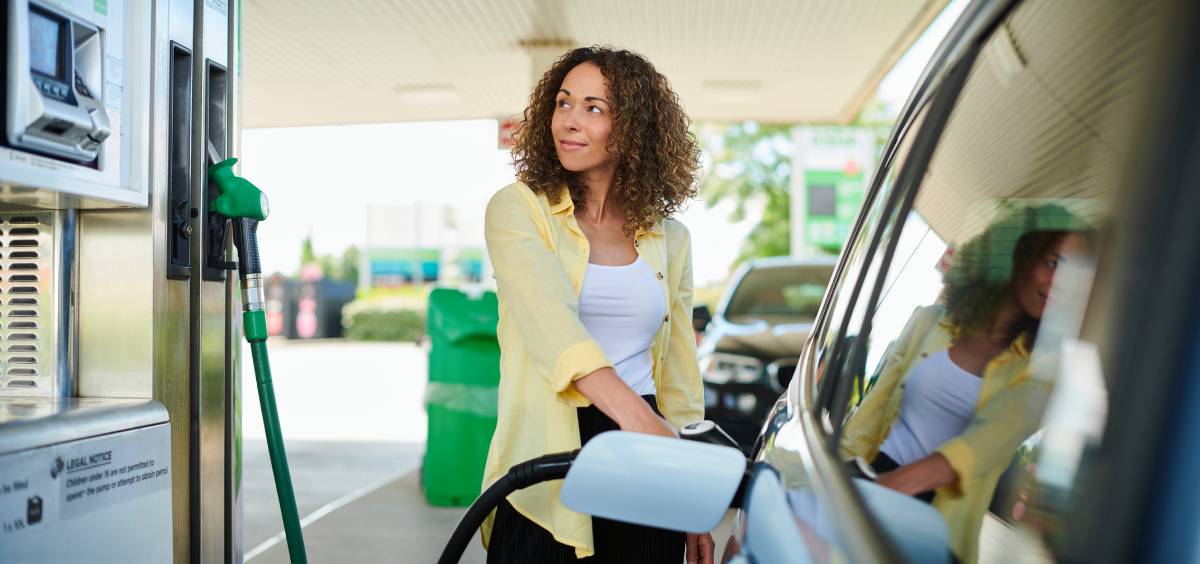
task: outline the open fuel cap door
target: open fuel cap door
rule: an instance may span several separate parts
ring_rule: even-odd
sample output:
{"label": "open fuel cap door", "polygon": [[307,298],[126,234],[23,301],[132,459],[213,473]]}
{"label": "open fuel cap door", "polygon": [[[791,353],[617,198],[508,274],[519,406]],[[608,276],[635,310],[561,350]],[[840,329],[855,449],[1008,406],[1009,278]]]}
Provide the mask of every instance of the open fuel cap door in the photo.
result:
{"label": "open fuel cap door", "polygon": [[746,470],[746,458],[735,448],[629,432],[613,431],[595,436],[580,452],[568,473],[561,491],[561,501],[570,509],[600,517],[683,532],[708,532],[716,527],[728,509]]}

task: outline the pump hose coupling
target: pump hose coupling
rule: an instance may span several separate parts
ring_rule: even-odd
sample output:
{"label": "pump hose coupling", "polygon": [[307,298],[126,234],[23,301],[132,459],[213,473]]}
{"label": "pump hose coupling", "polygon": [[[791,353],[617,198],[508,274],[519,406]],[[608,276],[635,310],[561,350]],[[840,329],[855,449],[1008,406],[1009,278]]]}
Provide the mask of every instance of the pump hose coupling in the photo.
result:
{"label": "pump hose coupling", "polygon": [[241,294],[243,307],[243,311],[247,312],[254,311],[264,311],[265,307],[265,295],[261,273],[252,273],[241,276]]}

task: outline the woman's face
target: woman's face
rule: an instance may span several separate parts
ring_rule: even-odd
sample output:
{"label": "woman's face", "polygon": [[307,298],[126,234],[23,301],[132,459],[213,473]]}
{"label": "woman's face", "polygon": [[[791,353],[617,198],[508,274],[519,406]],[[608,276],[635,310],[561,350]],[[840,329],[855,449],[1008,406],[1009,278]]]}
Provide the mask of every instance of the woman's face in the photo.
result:
{"label": "woman's face", "polygon": [[1085,251],[1085,239],[1077,234],[1067,234],[1054,246],[1047,250],[1043,256],[1035,257],[1024,277],[1023,283],[1016,287],[1016,300],[1025,313],[1035,319],[1041,319],[1044,312],[1054,275],[1059,264]]}
{"label": "woman's face", "polygon": [[555,100],[556,109],[552,116],[551,129],[558,158],[565,169],[574,172],[584,172],[611,165],[606,143],[612,130],[611,106],[608,100],[605,80],[599,68],[589,61],[578,65],[568,72],[563,81]]}

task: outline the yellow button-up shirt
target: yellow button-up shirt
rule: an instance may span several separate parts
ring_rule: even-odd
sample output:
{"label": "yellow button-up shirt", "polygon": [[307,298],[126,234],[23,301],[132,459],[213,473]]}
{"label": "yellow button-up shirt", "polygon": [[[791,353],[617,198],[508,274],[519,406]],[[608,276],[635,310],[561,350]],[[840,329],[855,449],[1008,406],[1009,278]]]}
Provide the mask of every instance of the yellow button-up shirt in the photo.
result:
{"label": "yellow button-up shirt", "polygon": [[[511,466],[542,455],[572,450],[581,447],[576,409],[591,404],[571,383],[612,363],[579,320],[579,299],[590,253],[589,242],[575,220],[573,203],[565,187],[556,206],[520,182],[502,188],[488,203],[485,219],[485,238],[498,289],[499,305],[498,339],[501,351],[498,418],[484,471],[484,488],[505,474]],[[635,248],[642,259],[655,271],[670,308],[652,344],[653,377],[659,410],[675,426],[703,419],[703,393],[691,320],[693,287],[690,236],[685,226],[672,219],[660,219],[653,227],[635,234]],[[590,516],[566,509],[559,500],[561,480],[535,485],[508,496],[517,511],[549,531],[559,543],[574,547],[579,559],[594,554]],[[481,527],[484,547],[489,544],[494,512]]]}
{"label": "yellow button-up shirt", "polygon": [[[973,418],[964,432],[937,448],[958,474],[957,483],[937,489],[933,503],[948,525],[951,549],[965,564],[977,561],[979,534],[983,517],[989,506],[998,481],[1020,444],[1036,431],[1049,389],[1041,381],[1030,377],[1028,351],[1022,337],[987,364]],[[910,368],[920,359],[950,347],[955,335],[942,306],[929,306],[917,309],[892,347],[883,370],[857,410],[846,423],[840,446],[842,457],[859,456],[869,461],[874,459],[900,413],[905,384]]]}

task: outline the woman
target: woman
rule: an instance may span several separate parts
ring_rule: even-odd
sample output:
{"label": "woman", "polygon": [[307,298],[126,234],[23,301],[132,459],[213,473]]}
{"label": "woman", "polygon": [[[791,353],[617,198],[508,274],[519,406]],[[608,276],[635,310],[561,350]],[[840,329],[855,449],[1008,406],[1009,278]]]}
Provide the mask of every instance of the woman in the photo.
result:
{"label": "woman", "polygon": [[[485,487],[515,464],[541,455],[575,449],[600,432],[618,429],[673,437],[675,426],[703,419],[703,395],[691,325],[692,289],[690,238],[686,227],[669,217],[692,195],[698,152],[685,115],[667,82],[644,58],[629,52],[595,47],[570,50],[547,71],[532,93],[513,153],[519,182],[500,190],[488,204],[484,232],[498,287],[501,366],[498,419],[484,474]],[[711,562],[713,539],[609,521],[570,511],[559,502],[560,482],[547,482],[515,493],[484,524],[482,534],[489,562],[650,562],[679,563],[687,552],[687,562]]]}
{"label": "woman", "polygon": [[1080,223],[1056,205],[1028,209],[994,225],[956,252],[937,306],[919,307],[893,345],[877,381],[846,425],[841,446],[843,457],[870,460],[881,485],[931,501],[949,526],[951,551],[963,562],[976,561],[979,529],[999,478],[1019,445],[1037,429],[1045,389],[1029,376],[1028,363],[1057,265],[1084,249]]}

